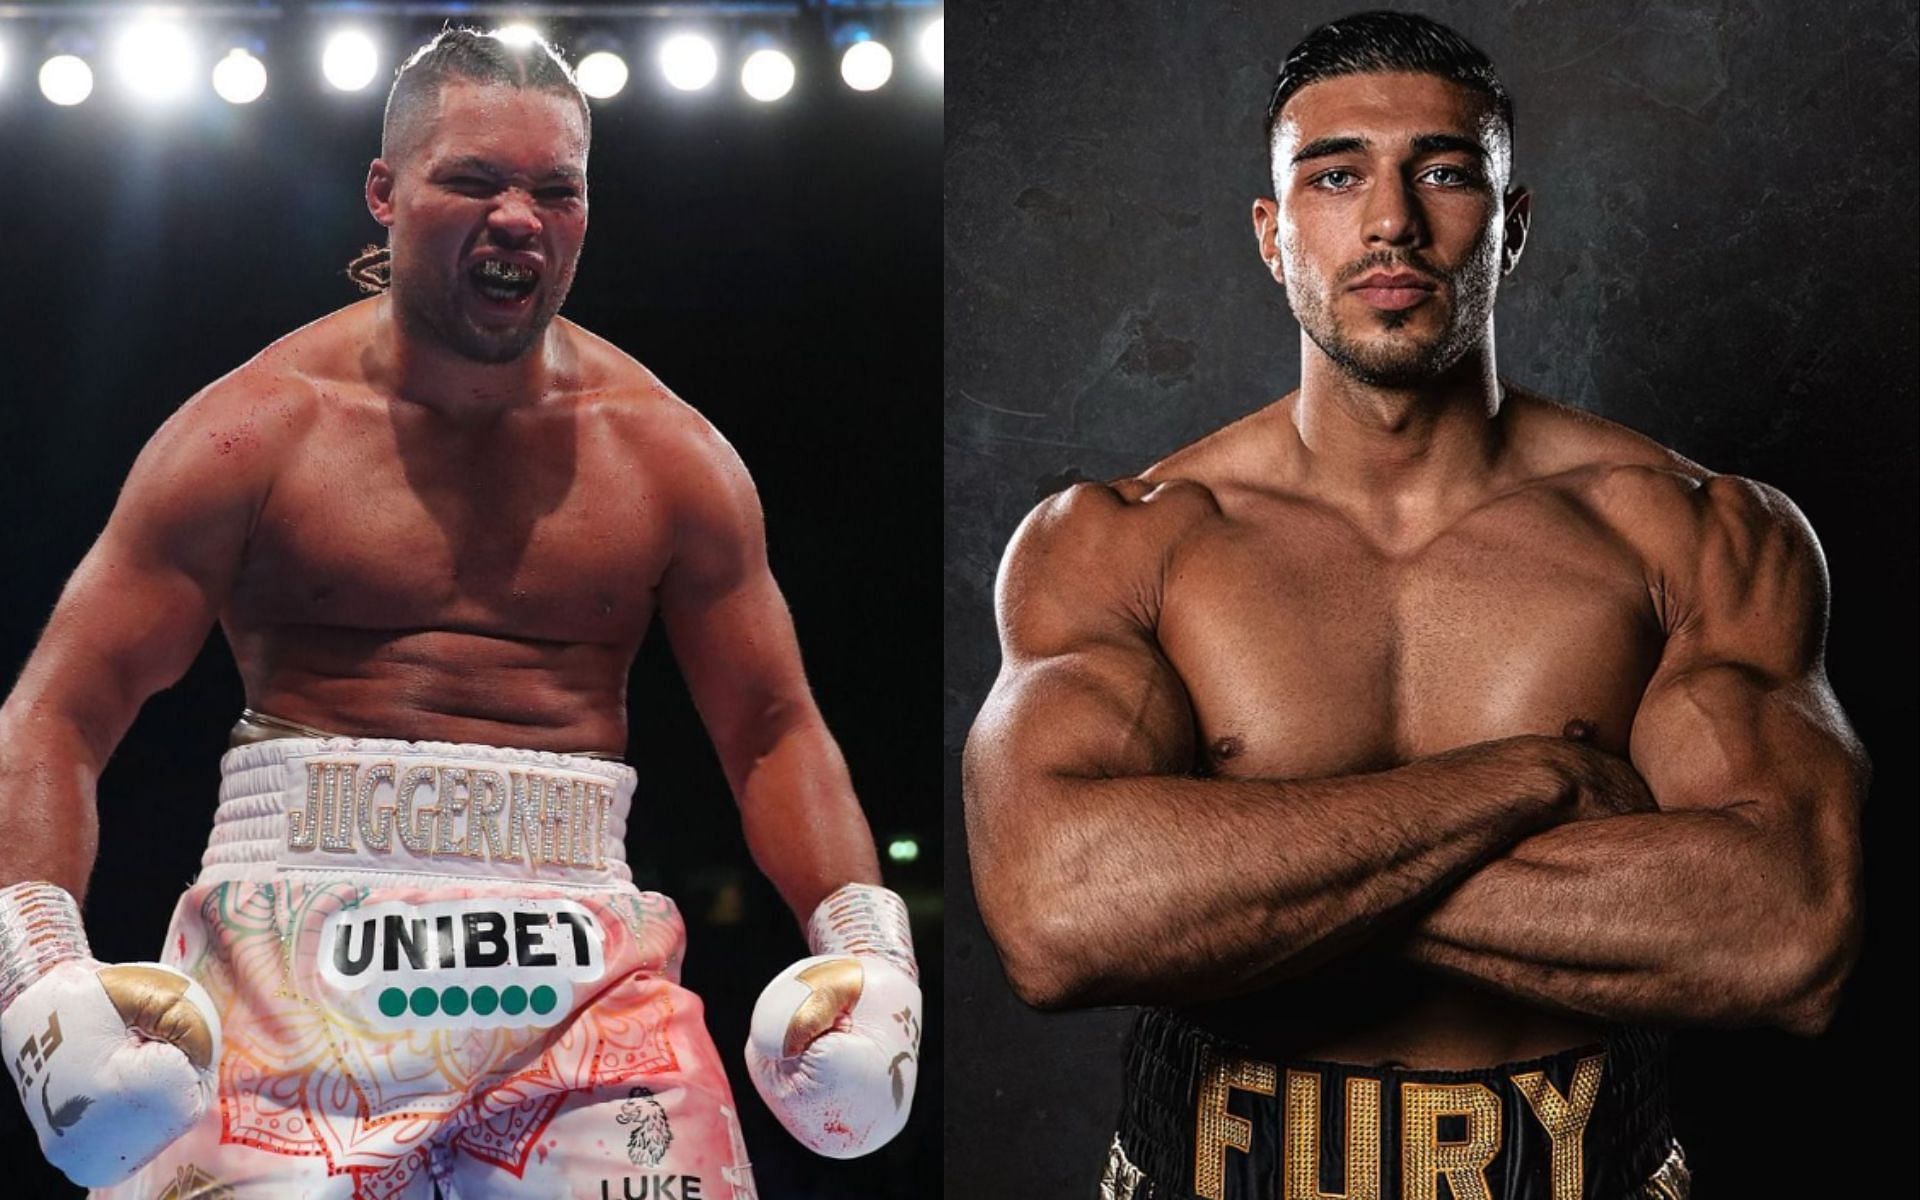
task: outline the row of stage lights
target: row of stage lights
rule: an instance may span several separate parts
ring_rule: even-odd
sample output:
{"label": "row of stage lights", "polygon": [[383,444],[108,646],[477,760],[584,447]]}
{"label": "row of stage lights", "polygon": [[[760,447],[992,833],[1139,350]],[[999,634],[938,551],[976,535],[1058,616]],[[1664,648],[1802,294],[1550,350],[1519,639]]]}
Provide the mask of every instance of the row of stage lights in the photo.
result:
{"label": "row of stage lights", "polygon": [[[157,102],[182,98],[193,89],[199,70],[193,38],[178,23],[150,20],[128,25],[112,43],[112,63],[128,91],[141,100]],[[327,84],[344,93],[364,90],[380,75],[384,55],[374,38],[360,29],[343,29],[330,34],[323,43],[318,65]],[[678,32],[660,40],[654,57],[662,79],[674,89],[694,93],[710,88],[720,75],[720,52],[714,41],[700,33]],[[884,87],[894,75],[894,55],[887,45],[862,26],[845,25],[835,34],[841,78],[849,88],[867,93]],[[790,93],[798,75],[793,58],[762,34],[748,40],[738,74],[740,89],[755,101],[773,102]],[[231,104],[248,104],[262,97],[267,87],[267,69],[253,47],[232,45],[210,70],[213,92]],[[71,106],[85,102],[94,92],[94,67],[83,54],[64,52],[47,56],[38,69],[39,91],[54,105]],[[582,90],[595,100],[609,100],[624,91],[631,73],[626,60],[616,48],[596,48],[576,60],[573,67]],[[943,73],[944,19],[937,16],[921,25],[915,38],[922,67],[936,77]],[[530,43],[541,35],[533,26],[516,23],[492,31],[504,41]],[[5,72],[4,49],[0,49],[0,74]]]}

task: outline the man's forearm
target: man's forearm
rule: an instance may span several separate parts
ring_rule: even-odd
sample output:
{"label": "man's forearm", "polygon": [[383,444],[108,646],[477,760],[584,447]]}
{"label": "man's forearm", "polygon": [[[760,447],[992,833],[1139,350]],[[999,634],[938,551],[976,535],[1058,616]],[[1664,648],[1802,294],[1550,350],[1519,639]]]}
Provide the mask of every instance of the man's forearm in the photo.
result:
{"label": "man's forearm", "polygon": [[854,794],[844,759],[816,712],[784,723],[765,741],[735,785],[749,847],[757,865],[775,885],[803,928],[819,901],[847,882],[880,883],[880,871],[869,826]]}
{"label": "man's forearm", "polygon": [[95,792],[98,770],[94,763],[95,746],[68,721],[22,713],[23,706],[11,702],[0,710],[0,886],[25,880],[43,880],[57,884],[78,898],[82,896],[97,852],[98,834]]}
{"label": "man's forearm", "polygon": [[[1375,774],[1292,781],[1198,779],[1180,776],[1103,779],[1055,778],[1044,794],[1012,800],[1046,806],[1045,824],[1022,823],[1029,837],[997,839],[989,828],[970,828],[982,908],[1016,987],[1028,1001],[1044,1006],[1124,1002],[1185,1002],[1242,992],[1306,968],[1366,936],[1410,905],[1431,896],[1526,835],[1569,816],[1570,796],[1532,753],[1540,739],[1522,738],[1471,746]],[[971,787],[1005,786],[997,781],[969,780]]]}
{"label": "man's forearm", "polygon": [[1776,834],[1756,825],[1734,808],[1633,814],[1555,827],[1528,838],[1466,878],[1425,915],[1405,946],[1415,960],[1476,979],[1522,999],[1612,1020],[1803,1024],[1804,980],[1824,974],[1817,965],[1800,961],[1808,945],[1831,944],[1805,930],[1823,908],[1806,880],[1779,853]]}

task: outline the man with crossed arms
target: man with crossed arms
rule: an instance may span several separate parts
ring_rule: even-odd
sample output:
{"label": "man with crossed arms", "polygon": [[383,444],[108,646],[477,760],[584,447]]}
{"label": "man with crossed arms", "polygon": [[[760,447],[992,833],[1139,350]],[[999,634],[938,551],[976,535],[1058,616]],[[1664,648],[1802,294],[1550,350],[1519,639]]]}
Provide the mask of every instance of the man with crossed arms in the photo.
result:
{"label": "man with crossed arms", "polygon": [[1511,106],[1484,56],[1451,31],[1416,16],[1369,14],[1318,29],[1286,60],[1269,114],[1275,197],[1252,204],[1259,252],[1302,326],[1299,388],[1128,480],[1076,486],[1039,506],[1012,539],[997,587],[1004,664],[966,750],[968,832],[980,907],[1017,994],[1036,1007],[1143,1004],[1103,1197],[1439,1197],[1590,1197],[1685,1196],[1688,1172],[1665,1113],[1662,1025],[1769,1024],[1811,1036],[1828,1025],[1857,945],[1860,916],[1858,817],[1868,766],[1822,671],[1827,578],[1814,533],[1788,499],[1762,484],[1712,473],[1628,430],[1499,381],[1491,316],[1497,280],[1519,263],[1532,202],[1511,180]]}

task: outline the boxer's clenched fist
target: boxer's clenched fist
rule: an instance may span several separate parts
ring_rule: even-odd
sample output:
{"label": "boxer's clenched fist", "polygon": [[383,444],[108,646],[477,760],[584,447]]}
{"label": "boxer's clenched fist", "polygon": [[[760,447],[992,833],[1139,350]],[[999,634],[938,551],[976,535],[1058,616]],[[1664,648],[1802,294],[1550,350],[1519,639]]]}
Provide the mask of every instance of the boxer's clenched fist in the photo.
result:
{"label": "boxer's clenched fist", "polygon": [[122,1181],[186,1131],[203,1115],[212,1095],[220,1041],[218,1019],[210,997],[197,983],[175,969],[152,963],[106,966],[90,958],[72,897],[52,884],[26,883],[0,889],[0,1049],[46,1157],[76,1183],[97,1188]]}
{"label": "boxer's clenched fist", "polygon": [[891,891],[870,885],[846,885],[821,904],[809,926],[809,944],[816,954],[784,970],[763,992],[755,1008],[745,1057],[758,1092],[792,1135],[816,1153],[837,1158],[854,1157],[878,1149],[898,1133],[907,1120],[916,1081],[922,1004],[903,902]]}

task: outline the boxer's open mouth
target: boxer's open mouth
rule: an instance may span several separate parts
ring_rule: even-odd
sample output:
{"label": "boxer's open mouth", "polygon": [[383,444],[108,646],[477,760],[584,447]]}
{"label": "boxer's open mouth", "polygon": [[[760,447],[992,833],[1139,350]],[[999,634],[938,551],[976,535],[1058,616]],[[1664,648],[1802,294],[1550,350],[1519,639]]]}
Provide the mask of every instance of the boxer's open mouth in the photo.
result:
{"label": "boxer's open mouth", "polygon": [[469,271],[469,276],[482,295],[491,300],[504,303],[516,302],[531,294],[538,282],[538,271],[529,266],[488,259],[481,262]]}

